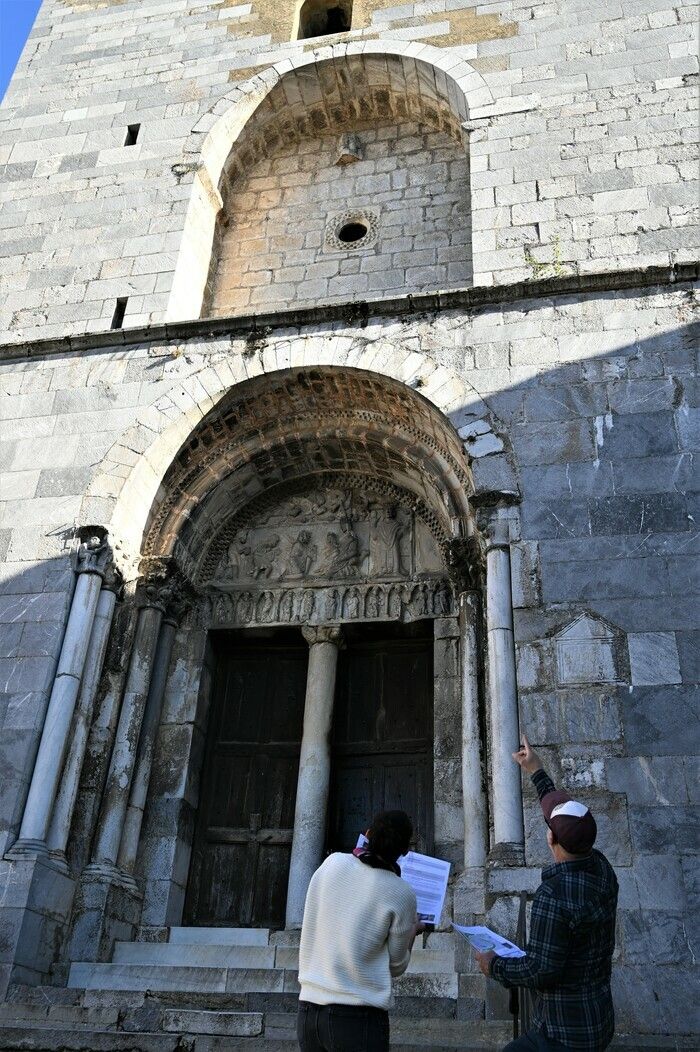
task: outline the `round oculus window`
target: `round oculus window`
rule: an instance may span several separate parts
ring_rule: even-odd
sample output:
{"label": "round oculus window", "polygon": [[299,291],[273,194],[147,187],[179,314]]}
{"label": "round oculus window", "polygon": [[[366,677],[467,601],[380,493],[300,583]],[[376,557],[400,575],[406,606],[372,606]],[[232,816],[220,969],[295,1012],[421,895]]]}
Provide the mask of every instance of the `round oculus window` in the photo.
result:
{"label": "round oculus window", "polygon": [[352,244],[362,240],[369,233],[369,228],[367,224],[359,220],[358,221],[350,222],[341,225],[337,231],[337,239],[345,244]]}

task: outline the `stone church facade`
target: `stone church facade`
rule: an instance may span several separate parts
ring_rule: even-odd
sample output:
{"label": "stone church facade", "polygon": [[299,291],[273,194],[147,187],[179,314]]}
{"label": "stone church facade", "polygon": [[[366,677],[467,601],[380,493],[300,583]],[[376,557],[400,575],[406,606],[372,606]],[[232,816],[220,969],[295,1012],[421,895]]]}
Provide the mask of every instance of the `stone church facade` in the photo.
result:
{"label": "stone church facade", "polygon": [[614,984],[621,1033],[693,1048],[690,998],[697,953],[697,725],[700,660],[697,326],[697,5],[679,0],[433,0],[392,6],[390,0],[45,0],[0,113],[0,690],[0,999],[0,1047],[14,1048],[18,1026],[66,1018],[96,1031],[91,1048],[119,1048],[117,1030],[159,1031],[137,1047],[176,1048],[174,1033],[243,1035],[287,1047],[278,1014],[295,1001],[296,945],[308,878],[328,850],[348,850],[375,810],[400,805],[415,815],[417,848],[451,860],[452,875],[442,923],[396,987],[397,1011],[467,1044],[501,1040],[508,1005],[449,934],[451,922],[484,922],[515,938],[524,893],[533,893],[548,852],[534,796],[510,758],[523,730],[538,747],[557,782],[589,802],[621,887]]}

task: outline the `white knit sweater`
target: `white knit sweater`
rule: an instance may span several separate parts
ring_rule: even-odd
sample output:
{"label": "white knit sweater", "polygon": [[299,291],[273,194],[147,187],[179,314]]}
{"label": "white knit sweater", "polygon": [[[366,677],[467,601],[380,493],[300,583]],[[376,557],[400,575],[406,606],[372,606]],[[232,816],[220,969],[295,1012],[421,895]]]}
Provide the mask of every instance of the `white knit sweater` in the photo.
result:
{"label": "white knit sweater", "polygon": [[389,871],[370,867],[351,854],[335,853],[328,857],[312,878],[307,895],[301,938],[299,973],[301,1000],[321,1005],[332,1004],[363,1005],[387,1009],[391,994],[391,977],[401,975],[409,965],[411,940],[416,919],[416,899],[414,891],[405,881]]}

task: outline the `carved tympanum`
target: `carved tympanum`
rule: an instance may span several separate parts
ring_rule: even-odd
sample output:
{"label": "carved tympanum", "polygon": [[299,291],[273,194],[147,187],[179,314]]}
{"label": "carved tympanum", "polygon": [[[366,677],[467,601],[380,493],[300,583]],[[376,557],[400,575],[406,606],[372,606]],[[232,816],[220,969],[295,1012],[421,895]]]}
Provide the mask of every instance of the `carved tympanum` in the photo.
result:
{"label": "carved tympanum", "polygon": [[331,487],[283,498],[278,504],[263,511],[255,522],[250,520],[228,539],[226,549],[208,583],[209,598],[202,604],[201,617],[213,625],[278,624],[322,624],[370,620],[410,620],[454,614],[454,589],[447,575],[442,551],[426,523],[411,506],[386,495],[357,488],[344,492]]}

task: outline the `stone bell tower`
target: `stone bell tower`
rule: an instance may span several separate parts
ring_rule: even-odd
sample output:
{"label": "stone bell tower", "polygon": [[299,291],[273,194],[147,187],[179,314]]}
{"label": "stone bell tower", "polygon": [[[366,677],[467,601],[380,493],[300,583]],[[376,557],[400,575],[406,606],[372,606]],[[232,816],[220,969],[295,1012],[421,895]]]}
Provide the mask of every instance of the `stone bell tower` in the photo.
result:
{"label": "stone bell tower", "polygon": [[622,888],[613,985],[622,1047],[691,1048],[698,1042],[685,998],[697,966],[687,932],[694,910],[692,736],[698,689],[697,475],[696,202],[696,4],[675,0],[392,3],[385,0],[45,0],[0,114],[0,1047],[72,1047],[74,1026],[91,1048],[213,1049],[223,1036],[253,1048],[293,1048],[299,932],[308,880],[328,852],[350,850],[376,810],[399,806],[413,814],[417,848],[451,862],[445,913],[394,989],[394,1040],[404,1048],[498,1047],[513,1030],[508,1002],[451,934],[452,921],[484,923],[524,941],[528,906],[548,854],[535,794],[510,757],[524,730],[558,783],[590,804]]}

